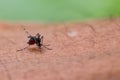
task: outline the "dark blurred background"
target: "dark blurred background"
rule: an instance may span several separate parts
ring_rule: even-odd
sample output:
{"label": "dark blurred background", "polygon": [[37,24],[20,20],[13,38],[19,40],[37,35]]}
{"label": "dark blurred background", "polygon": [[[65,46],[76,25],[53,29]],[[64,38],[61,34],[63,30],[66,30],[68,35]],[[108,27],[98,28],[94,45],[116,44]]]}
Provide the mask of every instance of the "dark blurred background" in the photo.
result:
{"label": "dark blurred background", "polygon": [[33,21],[50,22],[59,22],[72,21],[76,21],[92,19],[107,18],[111,17],[118,16],[120,15],[120,0],[0,0],[0,20],[17,21]]}

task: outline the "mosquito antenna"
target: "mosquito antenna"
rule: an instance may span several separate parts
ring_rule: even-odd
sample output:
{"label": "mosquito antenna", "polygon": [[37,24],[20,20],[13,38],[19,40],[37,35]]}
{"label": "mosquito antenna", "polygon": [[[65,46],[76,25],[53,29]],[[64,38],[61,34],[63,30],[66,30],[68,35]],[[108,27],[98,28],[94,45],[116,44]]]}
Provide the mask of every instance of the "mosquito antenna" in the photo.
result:
{"label": "mosquito antenna", "polygon": [[17,51],[17,52],[20,51],[27,49],[29,46],[26,47],[18,50]]}
{"label": "mosquito antenna", "polygon": [[22,27],[26,34],[30,36],[29,32],[28,32],[24,26],[25,25],[21,25],[21,27]]}

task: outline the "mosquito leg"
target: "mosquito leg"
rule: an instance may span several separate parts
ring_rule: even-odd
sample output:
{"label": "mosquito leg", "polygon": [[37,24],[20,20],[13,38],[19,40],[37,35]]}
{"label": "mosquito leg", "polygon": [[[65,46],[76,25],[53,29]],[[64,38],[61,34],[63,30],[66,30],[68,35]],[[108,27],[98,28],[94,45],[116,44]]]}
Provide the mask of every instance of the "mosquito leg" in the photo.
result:
{"label": "mosquito leg", "polygon": [[42,45],[43,47],[49,50],[53,50],[52,49],[47,47],[44,45]]}
{"label": "mosquito leg", "polygon": [[26,47],[18,50],[17,51],[17,52],[20,51],[27,49],[29,46]]}
{"label": "mosquito leg", "polygon": [[[41,42],[43,46],[43,37],[43,36],[41,36]],[[45,46],[50,46],[50,44],[46,44],[48,45],[44,45]]]}
{"label": "mosquito leg", "polygon": [[41,36],[41,40],[42,44],[41,46],[43,46],[45,48],[49,50],[53,50],[45,46],[51,46],[49,44],[47,45],[43,45],[43,36]]}
{"label": "mosquito leg", "polygon": [[48,45],[43,45],[46,46],[50,46],[50,44],[46,44]]}
{"label": "mosquito leg", "polygon": [[41,36],[41,41],[43,46],[43,36]]}

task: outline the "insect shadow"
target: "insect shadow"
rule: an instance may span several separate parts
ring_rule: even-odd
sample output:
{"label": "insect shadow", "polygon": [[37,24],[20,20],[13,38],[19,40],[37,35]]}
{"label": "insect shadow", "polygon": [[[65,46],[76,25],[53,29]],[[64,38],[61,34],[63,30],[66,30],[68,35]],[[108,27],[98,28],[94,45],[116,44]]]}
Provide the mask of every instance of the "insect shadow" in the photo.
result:
{"label": "insect shadow", "polygon": [[[27,30],[22,26],[24,25],[21,26],[28,36],[29,40],[27,43],[29,45],[21,49],[17,50],[17,52],[20,51],[22,51],[28,48],[32,45],[36,44],[37,47],[41,50],[42,47],[46,48],[47,50],[51,50],[53,49],[46,47],[51,45],[47,44],[49,45],[44,45],[43,42],[43,38],[45,38],[38,33],[34,36],[32,36],[32,35],[27,32],[29,31],[25,31]],[[38,49],[34,49],[32,50],[36,50]]]}

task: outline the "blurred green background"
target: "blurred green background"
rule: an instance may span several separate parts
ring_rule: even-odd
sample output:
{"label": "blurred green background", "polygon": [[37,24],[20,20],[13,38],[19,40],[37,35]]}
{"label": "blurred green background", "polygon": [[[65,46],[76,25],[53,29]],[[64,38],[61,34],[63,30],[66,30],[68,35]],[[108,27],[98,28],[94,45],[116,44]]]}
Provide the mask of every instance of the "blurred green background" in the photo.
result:
{"label": "blurred green background", "polygon": [[86,20],[91,19],[104,18],[112,16],[119,16],[120,14],[120,0],[0,0],[0,20],[20,21],[34,21],[51,22],[56,22],[73,21]]}

